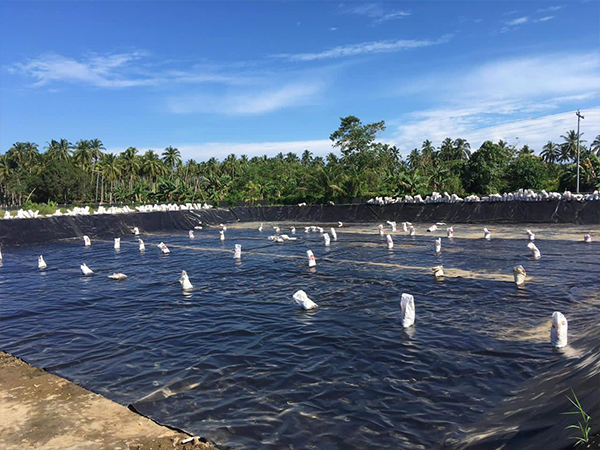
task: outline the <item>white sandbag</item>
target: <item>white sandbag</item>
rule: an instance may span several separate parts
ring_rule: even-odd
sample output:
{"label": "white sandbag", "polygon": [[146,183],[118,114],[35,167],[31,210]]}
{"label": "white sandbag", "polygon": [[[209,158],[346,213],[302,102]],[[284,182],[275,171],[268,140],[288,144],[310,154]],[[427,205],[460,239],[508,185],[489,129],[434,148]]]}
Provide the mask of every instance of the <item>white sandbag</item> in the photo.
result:
{"label": "white sandbag", "polygon": [[413,325],[415,321],[415,311],[414,298],[412,295],[403,293],[401,298],[400,307],[402,327],[407,328]]}
{"label": "white sandbag", "polygon": [[483,229],[484,233],[484,239],[489,240],[491,239],[491,235],[490,231],[486,228]]}
{"label": "white sandbag", "polygon": [[524,284],[526,277],[526,272],[522,265],[518,265],[514,267],[513,272],[515,284],[519,286],[520,285]]}
{"label": "white sandbag", "polygon": [[220,240],[223,241],[225,240],[225,234],[223,230],[221,230],[219,231],[220,235]]}
{"label": "white sandbag", "polygon": [[136,236],[140,234],[140,232],[138,227],[134,227],[132,231],[133,231],[134,235],[136,235]]}
{"label": "white sandbag", "polygon": [[1,250],[1,247],[0,249],[0,262],[3,258]]}
{"label": "white sandbag", "polygon": [[403,222],[402,225],[403,230],[405,233],[408,232],[408,227],[407,222]]}
{"label": "white sandbag", "polygon": [[338,227],[342,227],[343,225],[343,224],[340,220],[338,223]]}
{"label": "white sandbag", "polygon": [[336,233],[335,228],[331,227],[331,229],[330,230],[333,241],[337,241],[337,231]]}
{"label": "white sandbag", "polygon": [[541,254],[539,250],[533,242],[529,242],[527,246],[532,252],[533,255],[535,259],[539,259],[541,256]]}
{"label": "white sandbag", "polygon": [[305,227],[305,233],[309,233],[310,231],[310,227]]}
{"label": "white sandbag", "polygon": [[139,239],[139,251],[145,251],[145,245],[142,239]]}
{"label": "white sandbag", "polygon": [[584,235],[584,242],[587,243],[592,243],[592,238],[591,233],[590,235],[589,233]]}
{"label": "white sandbag", "polygon": [[84,237],[83,235],[84,245],[87,246],[91,246],[91,242],[90,238],[86,235]]}
{"label": "white sandbag", "polygon": [[93,274],[94,272],[84,263],[80,265],[80,268],[83,274],[83,275],[88,276]]}
{"label": "white sandbag", "polygon": [[47,268],[47,265],[42,255],[41,254],[38,258],[38,267],[39,269],[43,269]]}
{"label": "white sandbag", "polygon": [[392,233],[397,231],[397,225],[395,221],[388,221],[386,222],[390,225]]}
{"label": "white sandbag", "polygon": [[409,232],[409,236],[415,237],[414,236],[416,235],[416,231],[414,227],[411,225],[410,224]]}
{"label": "white sandbag", "polygon": [[452,239],[454,236],[454,232],[453,227],[449,227],[448,229],[447,227],[447,238]]}
{"label": "white sandbag", "polygon": [[158,244],[158,246],[161,250],[163,254],[167,254],[171,252],[170,251],[167,246],[167,245],[162,242]]}
{"label": "white sandbag", "polygon": [[317,308],[319,306],[311,300],[303,290],[299,290],[293,295],[293,299],[296,305],[297,305],[305,310],[309,310]]}
{"label": "white sandbag", "polygon": [[277,226],[272,227],[274,228],[275,233],[280,233],[280,228],[281,227]]}
{"label": "white sandbag", "polygon": [[382,238],[384,235],[384,229],[383,225],[380,224],[379,227],[379,234]]}
{"label": "white sandbag", "polygon": [[312,251],[311,250],[307,250],[308,264],[309,267],[315,267],[316,265],[316,260],[314,255]]}
{"label": "white sandbag", "polygon": [[114,241],[114,248],[115,250],[119,250],[120,248],[120,238],[115,238]]}
{"label": "white sandbag", "polygon": [[442,247],[441,238],[439,238],[435,240],[434,245],[434,249],[436,254],[440,254],[441,252]]}
{"label": "white sandbag", "polygon": [[436,231],[438,227],[435,224],[431,226],[427,229],[428,232],[432,232]]}
{"label": "white sandbag", "polygon": [[241,244],[235,244],[234,249],[234,256],[233,258],[238,260],[241,259],[241,254],[242,248]]}
{"label": "white sandbag", "polygon": [[436,266],[431,269],[433,274],[435,278],[442,278],[444,277],[444,273],[443,266],[441,265],[437,265],[439,266]]}
{"label": "white sandbag", "polygon": [[224,224],[220,224],[221,228],[221,231],[225,232],[226,230],[227,232],[227,228]]}
{"label": "white sandbag", "polygon": [[328,233],[324,233],[323,235],[324,239],[324,245],[327,247],[331,246],[330,245],[330,237]]}
{"label": "white sandbag", "polygon": [[116,272],[108,276],[109,279],[118,280],[123,280],[127,279],[127,277],[124,273],[120,273]]}
{"label": "white sandbag", "polygon": [[188,235],[189,239],[193,239],[195,238],[194,233],[194,231],[193,230],[189,230]]}
{"label": "white sandbag", "polygon": [[263,223],[261,223],[258,228],[258,231],[261,232],[263,231]]}
{"label": "white sandbag", "polygon": [[296,234],[296,228],[292,226],[291,229],[291,233],[292,235]]}
{"label": "white sandbag", "polygon": [[393,249],[394,245],[392,237],[390,234],[388,234],[386,235],[387,247],[389,249]]}
{"label": "white sandbag", "polygon": [[530,241],[534,241],[535,239],[535,235],[531,230],[527,229],[526,231],[528,236],[528,238]]}
{"label": "white sandbag", "polygon": [[324,233],[324,229],[321,227],[316,227],[316,228],[320,234],[323,234]]}
{"label": "white sandbag", "polygon": [[183,269],[181,273],[181,277],[179,280],[180,284],[181,282],[182,290],[186,291],[193,289],[193,286],[190,281],[187,272]]}
{"label": "white sandbag", "polygon": [[565,347],[568,343],[568,321],[562,313],[558,312],[553,312],[552,316],[551,335],[551,342],[552,346],[556,348],[560,348]]}

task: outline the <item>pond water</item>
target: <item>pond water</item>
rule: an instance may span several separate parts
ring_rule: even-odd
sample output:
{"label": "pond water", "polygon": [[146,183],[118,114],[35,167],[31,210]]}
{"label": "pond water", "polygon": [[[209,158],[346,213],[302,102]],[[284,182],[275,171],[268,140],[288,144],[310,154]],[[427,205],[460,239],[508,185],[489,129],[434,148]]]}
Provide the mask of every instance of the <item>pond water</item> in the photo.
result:
{"label": "pond water", "polygon": [[[416,224],[417,236],[409,237],[400,229],[394,235],[395,248],[388,250],[374,223],[337,227],[338,237],[327,250],[319,233],[304,233],[304,225],[297,225],[297,241],[278,244],[266,240],[274,224],[266,224],[262,234],[254,223],[230,225],[223,243],[216,228],[197,230],[193,241],[186,234],[142,235],[147,251],[140,253],[135,236],[123,236],[118,253],[110,240],[97,240],[87,249],[81,239],[53,244],[6,248],[0,271],[0,348],[123,404],[133,404],[139,411],[160,422],[176,426],[232,448],[346,449],[351,448],[429,448],[461,438],[461,430],[501,403],[515,389],[558,360],[574,356],[549,346],[551,312],[560,311],[569,319],[570,347],[581,348],[600,311],[597,287],[600,243],[584,244],[582,227],[550,225],[534,228],[542,258],[534,261],[527,247],[526,225],[489,227],[493,239],[484,241],[481,226],[454,225],[455,239],[446,239],[444,226],[432,234],[425,231],[430,224]],[[415,326],[403,330],[398,313],[401,293],[414,294],[416,310]],[[320,307],[306,312],[292,305],[292,295],[302,288]],[[521,263],[529,275],[523,287],[514,286],[512,268]],[[187,271],[195,289],[184,294],[178,281],[182,269]],[[430,268],[443,263],[447,277],[438,282],[432,277]],[[316,271],[307,267],[306,250],[311,248],[317,259]],[[114,271],[125,272],[129,279],[115,282],[106,277]],[[242,244],[242,262],[233,261],[233,244]],[[84,278],[78,266],[85,262],[96,274]],[[442,255],[434,255],[433,240],[442,236]],[[163,256],[155,244],[167,242],[172,252]],[[49,268],[37,270],[37,256],[43,254]],[[289,235],[289,224],[277,224]]]}

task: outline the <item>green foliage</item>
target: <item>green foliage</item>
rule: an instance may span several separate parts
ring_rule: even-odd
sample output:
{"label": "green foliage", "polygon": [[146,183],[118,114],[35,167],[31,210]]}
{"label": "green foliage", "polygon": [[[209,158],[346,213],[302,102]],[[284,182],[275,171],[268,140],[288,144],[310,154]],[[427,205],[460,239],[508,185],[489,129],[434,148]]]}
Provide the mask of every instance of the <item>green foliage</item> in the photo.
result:
{"label": "green foliage", "polygon": [[576,410],[574,411],[562,413],[564,415],[572,415],[579,416],[581,420],[578,420],[577,425],[574,424],[566,427],[565,429],[574,429],[579,431],[579,436],[572,436],[571,438],[576,440],[575,446],[582,444],[586,444],[590,442],[590,438],[591,426],[590,427],[591,418],[584,410],[574,391],[572,389],[573,399],[567,396],[567,398],[575,408]]}
{"label": "green foliage", "polygon": [[547,166],[540,158],[529,153],[521,153],[518,157],[513,160],[508,167],[506,172],[508,189],[512,191],[517,190],[520,188],[531,189],[538,191],[547,187],[548,183],[548,171]]}

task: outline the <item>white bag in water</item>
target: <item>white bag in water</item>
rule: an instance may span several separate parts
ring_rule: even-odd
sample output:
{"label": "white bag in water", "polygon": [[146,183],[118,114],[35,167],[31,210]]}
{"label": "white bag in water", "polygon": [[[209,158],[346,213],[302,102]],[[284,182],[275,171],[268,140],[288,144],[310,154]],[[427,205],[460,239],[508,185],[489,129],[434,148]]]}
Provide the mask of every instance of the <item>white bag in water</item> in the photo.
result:
{"label": "white bag in water", "polygon": [[1,247],[0,249],[0,260],[4,259],[3,258],[1,250]]}
{"label": "white bag in water", "polygon": [[291,234],[294,234],[292,235],[296,234],[296,229],[295,227],[291,227]]}
{"label": "white bag in water", "polygon": [[541,256],[541,254],[539,250],[533,242],[529,242],[527,246],[532,252],[535,259],[539,259]]}
{"label": "white bag in water", "polygon": [[436,231],[438,227],[435,224],[431,226],[427,229],[428,232],[432,232]]}
{"label": "white bag in water", "polygon": [[337,241],[337,232],[336,234],[335,228],[331,227],[331,229],[330,230],[333,241]]}
{"label": "white bag in water", "polygon": [[123,280],[127,279],[127,276],[123,273],[118,273],[116,272],[108,276],[109,279],[118,280]]}
{"label": "white bag in water", "polygon": [[436,254],[440,254],[441,252],[442,245],[441,240],[441,238],[437,238],[439,239],[436,239],[434,245],[434,249]]}
{"label": "white bag in water", "polygon": [[189,290],[193,289],[193,286],[190,281],[186,271],[182,269],[181,276],[181,277],[179,280],[180,284],[181,282],[182,290]]}
{"label": "white bag in water", "polygon": [[592,243],[592,238],[591,233],[590,235],[589,233],[584,235],[584,242],[587,243]]}
{"label": "white bag in water", "polygon": [[134,227],[132,231],[133,231],[134,235],[136,235],[136,236],[140,234],[140,232],[138,227]]}
{"label": "white bag in water", "polygon": [[414,236],[416,235],[416,231],[414,227],[411,225],[409,229],[409,236]]}
{"label": "white bag in water", "polygon": [[387,223],[391,226],[391,230],[392,232],[396,232],[397,230],[397,225],[395,221],[387,221]]}
{"label": "white bag in water", "polygon": [[194,237],[195,239],[194,232],[193,230],[189,230],[188,234],[189,238],[190,239],[194,239]]}
{"label": "white bag in water", "polygon": [[223,241],[225,240],[225,234],[223,230],[221,230],[220,232],[219,230],[220,236],[220,240]]}
{"label": "white bag in water", "polygon": [[161,250],[163,254],[167,254],[171,252],[170,251],[167,246],[167,245],[162,242],[161,242],[158,246]]}
{"label": "white bag in water", "polygon": [[303,290],[299,290],[293,295],[293,299],[295,304],[301,307],[305,310],[309,310],[319,307],[316,303],[311,300]]}
{"label": "white bag in water", "polygon": [[490,231],[486,228],[484,228],[484,239],[489,240],[491,239],[491,235]]}
{"label": "white bag in water", "polygon": [[387,234],[386,236],[387,244],[387,248],[389,249],[393,249],[394,245],[392,237],[390,234]]}
{"label": "white bag in water", "polygon": [[139,239],[139,251],[145,251],[145,245],[142,239]]}
{"label": "white bag in water", "polygon": [[384,236],[383,225],[380,224],[379,227],[379,234],[382,238]]}
{"label": "white bag in water", "polygon": [[235,244],[234,257],[234,259],[241,259],[241,253],[242,249],[241,244]]}
{"label": "white bag in water", "polygon": [[258,228],[258,231],[261,232],[263,231],[263,225],[262,222]]}
{"label": "white bag in water", "polygon": [[415,321],[415,311],[414,298],[412,295],[403,293],[401,298],[400,307],[402,325],[405,329],[413,325]]}
{"label": "white bag in water", "polygon": [[317,227],[317,231],[318,230],[320,234],[323,234],[324,233],[324,229],[321,227]]}
{"label": "white bag in water", "polygon": [[315,267],[316,265],[316,260],[314,255],[312,251],[311,250],[307,250],[308,264],[309,267]]}
{"label": "white bag in water", "polygon": [[535,235],[531,230],[527,229],[526,231],[528,236],[528,238],[530,241],[534,241],[535,239]]}
{"label": "white bag in water", "polygon": [[338,227],[342,227],[343,225],[343,224],[340,220],[338,223]]}
{"label": "white bag in water", "polygon": [[120,248],[120,238],[115,238],[114,241],[114,248],[115,250],[119,250]]}
{"label": "white bag in water", "polygon": [[408,227],[407,222],[403,222],[402,225],[403,230],[404,232],[408,232]]}
{"label": "white bag in water", "polygon": [[223,232],[227,231],[227,227],[223,224],[220,224],[221,227]]}
{"label": "white bag in water", "polygon": [[324,239],[324,245],[327,247],[331,246],[330,245],[330,237],[328,233],[324,233],[323,235]]}
{"label": "white bag in water", "polygon": [[93,274],[94,272],[84,263],[80,265],[80,268],[83,274],[83,275],[88,276]]}
{"label": "white bag in water", "polygon": [[90,238],[86,235],[84,236],[83,237],[84,241],[84,245],[87,246],[91,246],[91,242]]}
{"label": "white bag in water", "polygon": [[39,269],[43,269],[47,268],[47,265],[42,255],[41,254],[38,258],[38,267]]}
{"label": "white bag in water", "polygon": [[454,232],[453,227],[449,227],[448,229],[447,227],[447,238],[451,239],[452,238],[454,237]]}
{"label": "white bag in water", "polygon": [[280,233],[280,227],[276,226],[272,227],[274,228],[275,233]]}
{"label": "white bag in water", "polygon": [[551,337],[551,343],[553,347],[560,348],[565,347],[568,343],[568,321],[562,313],[558,312],[553,312],[552,316]]}
{"label": "white bag in water", "polygon": [[433,274],[435,278],[443,278],[444,276],[443,266],[441,265],[437,266],[436,266],[431,269]]}
{"label": "white bag in water", "polygon": [[305,227],[305,233],[309,233],[310,229],[310,227]]}
{"label": "white bag in water", "polygon": [[526,272],[522,265],[517,265],[519,266],[515,266],[513,270],[514,278],[516,285],[521,285],[525,282],[526,276]]}

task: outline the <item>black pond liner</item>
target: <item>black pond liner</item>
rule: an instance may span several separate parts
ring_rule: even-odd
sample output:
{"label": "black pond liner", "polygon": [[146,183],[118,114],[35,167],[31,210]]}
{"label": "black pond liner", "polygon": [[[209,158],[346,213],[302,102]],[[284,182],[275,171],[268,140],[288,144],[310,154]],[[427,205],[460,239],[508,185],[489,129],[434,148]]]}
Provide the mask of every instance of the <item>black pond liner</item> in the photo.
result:
{"label": "black pond liner", "polygon": [[[598,336],[599,307],[597,281],[600,268],[597,245],[544,237],[562,232],[559,226],[534,228],[543,259],[531,260],[525,239],[499,239],[494,228],[492,241],[459,238],[462,234],[482,227],[455,225],[456,239],[444,239],[442,256],[433,255],[433,236],[419,226],[415,239],[397,232],[393,251],[387,250],[374,225],[339,228],[339,240],[326,250],[318,233],[305,234],[301,226],[296,227],[299,241],[278,245],[265,240],[273,224],[265,223],[263,234],[256,231],[256,224],[228,230],[223,244],[214,228],[198,230],[193,241],[184,232],[164,234],[144,223],[145,252],[140,255],[135,238],[120,217],[121,251],[115,252],[112,241],[95,238],[89,249],[79,240],[5,248],[0,274],[0,348],[153,418],[231,448],[498,448],[565,449],[574,430],[563,430],[574,418],[559,413],[573,410],[566,397],[573,388],[594,420],[593,428],[598,432],[598,394],[600,363]],[[562,351],[549,346],[548,319],[556,309],[569,319],[570,345]],[[406,330],[400,327],[398,305],[402,291],[415,295],[417,318],[415,326]],[[310,313],[292,307],[291,295],[300,288],[321,306]],[[441,263],[448,269],[461,269],[467,275],[435,282],[428,268]],[[507,279],[516,264],[523,264],[531,279],[520,289]],[[165,216],[177,226],[192,226],[199,216],[188,212],[175,222],[179,214],[157,214],[165,227]],[[196,288],[184,296],[177,281],[184,268]],[[305,250],[311,248],[319,263],[314,273],[307,269]],[[243,244],[242,264],[233,262],[233,244]],[[96,273],[91,277],[82,277],[78,266],[85,261]],[[130,279],[120,282],[106,279],[114,271],[126,272]],[[156,246],[162,240],[169,245],[173,253],[163,256]],[[39,272],[35,261],[43,253],[49,269]],[[80,222],[90,218],[65,218],[77,222],[82,232],[92,235]],[[95,233],[109,232],[111,225],[96,224]],[[541,335],[525,340],[527,331],[541,329]],[[523,226],[504,227],[524,236]],[[224,217],[213,211],[216,224]]]}

